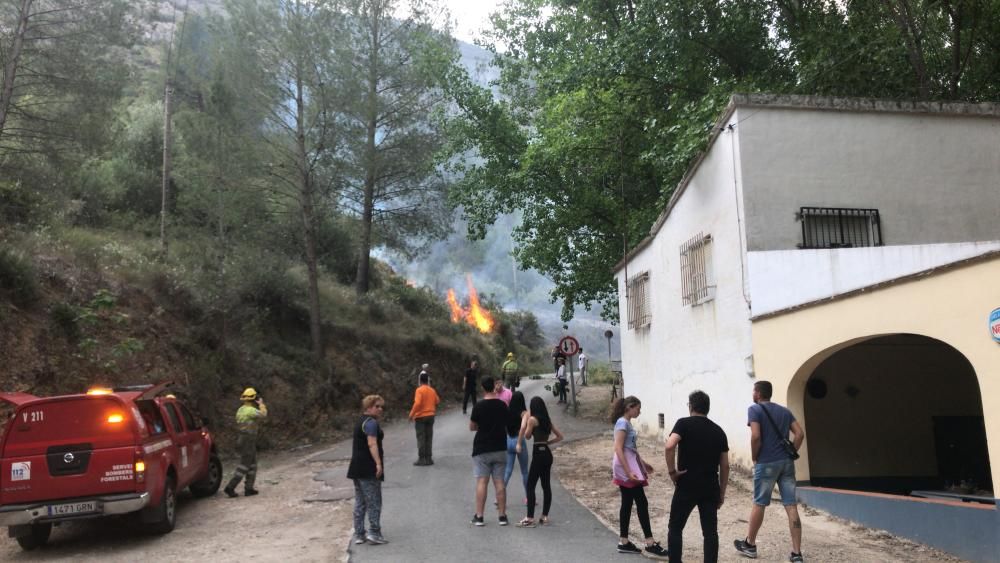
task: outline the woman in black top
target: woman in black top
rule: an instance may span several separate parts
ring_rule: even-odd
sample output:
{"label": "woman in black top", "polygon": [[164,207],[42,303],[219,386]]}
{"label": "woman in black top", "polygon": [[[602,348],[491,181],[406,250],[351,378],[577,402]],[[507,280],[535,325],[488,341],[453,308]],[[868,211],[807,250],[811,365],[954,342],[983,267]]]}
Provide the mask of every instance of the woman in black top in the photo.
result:
{"label": "woman in black top", "polygon": [[529,417],[529,413],[525,404],[525,399],[522,392],[514,391],[508,409],[508,418],[506,426],[507,442],[507,454],[504,481],[506,487],[513,473],[516,460],[519,464],[523,487],[526,494],[528,489],[528,467],[529,455],[526,448],[525,438],[522,432]]}
{"label": "woman in black top", "polygon": [[[379,544],[387,543],[381,533],[380,519],[382,506],[381,485],[384,478],[384,454],[382,445],[384,434],[379,424],[385,405],[384,399],[378,395],[368,395],[362,401],[363,413],[356,422],[353,434],[352,455],[348,470],[347,477],[353,480],[355,489],[354,522],[354,544],[366,543]],[[365,517],[367,513],[369,526],[365,531]]]}
{"label": "woman in black top", "polygon": [[[551,421],[544,400],[538,396],[531,398],[530,407],[530,414],[521,432],[521,438],[530,435],[534,441],[531,463],[528,475],[527,494],[527,516],[519,522],[518,527],[535,527],[534,515],[535,499],[535,485],[541,480],[543,495],[543,508],[539,523],[544,525],[549,522],[548,512],[551,506],[552,497],[550,483],[551,468],[553,460],[549,446],[563,439],[563,435]],[[521,442],[517,443],[517,450],[521,450]]]}

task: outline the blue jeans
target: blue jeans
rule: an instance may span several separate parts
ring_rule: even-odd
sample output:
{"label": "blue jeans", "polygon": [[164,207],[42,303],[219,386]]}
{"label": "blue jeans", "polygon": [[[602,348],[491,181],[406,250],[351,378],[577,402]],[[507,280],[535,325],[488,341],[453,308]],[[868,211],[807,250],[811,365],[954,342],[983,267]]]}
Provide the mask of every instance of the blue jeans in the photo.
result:
{"label": "blue jeans", "polygon": [[755,464],[753,470],[754,494],[753,503],[760,506],[769,506],[775,482],[778,486],[783,506],[791,506],[796,504],[796,497],[795,493],[796,485],[794,462],[790,459],[786,459],[772,462]]}
{"label": "blue jeans", "polygon": [[521,439],[521,452],[516,454],[517,436],[513,437],[507,436],[506,465],[504,473],[504,482],[506,486],[514,470],[515,458],[519,463],[523,486],[526,494],[528,489],[528,471],[529,455],[526,446],[525,440]]}

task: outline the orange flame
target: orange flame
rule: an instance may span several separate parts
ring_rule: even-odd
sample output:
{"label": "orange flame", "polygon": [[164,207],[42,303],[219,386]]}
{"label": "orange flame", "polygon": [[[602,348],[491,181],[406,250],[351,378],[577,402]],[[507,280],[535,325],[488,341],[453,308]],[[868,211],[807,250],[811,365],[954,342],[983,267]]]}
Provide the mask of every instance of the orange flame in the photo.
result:
{"label": "orange flame", "polygon": [[467,321],[474,326],[484,334],[489,333],[494,325],[494,321],[489,311],[481,307],[476,290],[471,279],[471,275],[467,275],[467,284],[469,292],[470,304],[470,310],[467,317]]}
{"label": "orange flame", "polygon": [[447,300],[451,313],[451,319],[453,323],[457,323],[463,320],[470,325],[476,328],[485,334],[491,332],[495,322],[488,310],[482,307],[478,297],[478,294],[471,280],[471,276],[467,274],[467,284],[468,288],[470,305],[468,309],[463,309],[458,302],[455,293],[454,289],[449,289],[447,293]]}
{"label": "orange flame", "polygon": [[456,324],[466,316],[461,306],[458,304],[454,289],[449,289],[447,293],[447,301],[451,311],[451,321]]}

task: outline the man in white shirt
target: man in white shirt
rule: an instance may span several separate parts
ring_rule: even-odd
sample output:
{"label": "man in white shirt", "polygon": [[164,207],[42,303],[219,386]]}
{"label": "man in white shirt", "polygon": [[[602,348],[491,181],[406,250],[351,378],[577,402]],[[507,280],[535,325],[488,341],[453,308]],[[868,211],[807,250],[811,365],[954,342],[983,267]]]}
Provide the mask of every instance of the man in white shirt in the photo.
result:
{"label": "man in white shirt", "polygon": [[587,371],[589,362],[589,358],[585,355],[583,350],[581,347],[579,350],[578,362],[578,366],[580,373],[581,381],[582,385],[587,385]]}

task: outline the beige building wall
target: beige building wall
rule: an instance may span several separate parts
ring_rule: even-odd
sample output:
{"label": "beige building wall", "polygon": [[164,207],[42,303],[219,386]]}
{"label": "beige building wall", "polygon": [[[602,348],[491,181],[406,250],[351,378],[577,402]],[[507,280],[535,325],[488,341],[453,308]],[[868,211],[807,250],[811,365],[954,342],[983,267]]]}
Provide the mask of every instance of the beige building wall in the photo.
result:
{"label": "beige building wall", "polygon": [[[942,341],[960,352],[969,362],[976,375],[981,396],[994,486],[1000,486],[1000,344],[992,340],[988,330],[988,318],[991,311],[1000,306],[1000,256],[993,255],[988,258],[841,298],[753,321],[752,332],[756,378],[770,380],[774,385],[774,401],[788,405],[802,423],[807,435],[801,457],[796,466],[798,479],[809,479],[809,419],[805,418],[806,382],[820,365],[838,351],[877,336],[906,333],[922,335]],[[900,405],[891,405],[885,412],[888,417]],[[906,389],[901,389],[899,398],[905,402]],[[969,405],[956,405],[957,409],[966,410]]]}

